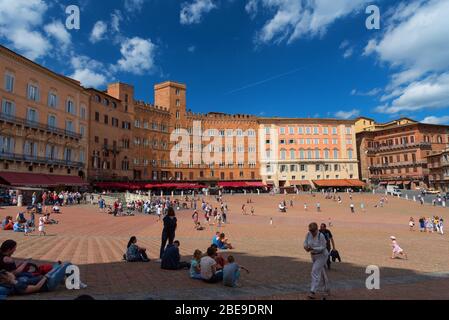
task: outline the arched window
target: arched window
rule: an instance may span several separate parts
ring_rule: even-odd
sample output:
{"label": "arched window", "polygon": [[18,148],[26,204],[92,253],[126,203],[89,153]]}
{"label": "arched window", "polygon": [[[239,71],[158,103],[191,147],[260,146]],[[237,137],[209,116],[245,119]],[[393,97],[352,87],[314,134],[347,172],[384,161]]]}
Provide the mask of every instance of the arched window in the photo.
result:
{"label": "arched window", "polygon": [[296,151],[294,149],[290,149],[290,160],[295,160],[296,158]]}
{"label": "arched window", "polygon": [[320,159],[321,158],[320,151],[317,147],[315,150],[315,159]]}
{"label": "arched window", "polygon": [[307,159],[312,159],[313,157],[313,155],[312,157],[313,153],[311,149],[308,149],[307,152]]}
{"label": "arched window", "polygon": [[335,159],[339,159],[339,150],[338,149],[334,149],[333,154],[333,158]]}
{"label": "arched window", "polygon": [[328,149],[325,149],[324,152],[324,157],[325,159],[329,159],[330,155],[330,153]]}
{"label": "arched window", "polygon": [[300,149],[300,153],[299,151],[300,155],[300,159],[303,160],[305,157],[305,153],[304,149]]}
{"label": "arched window", "polygon": [[349,159],[353,159],[353,150],[352,149],[348,149],[348,157]]}
{"label": "arched window", "polygon": [[286,160],[286,150],[284,149],[283,148],[280,152],[280,159],[282,160]]}

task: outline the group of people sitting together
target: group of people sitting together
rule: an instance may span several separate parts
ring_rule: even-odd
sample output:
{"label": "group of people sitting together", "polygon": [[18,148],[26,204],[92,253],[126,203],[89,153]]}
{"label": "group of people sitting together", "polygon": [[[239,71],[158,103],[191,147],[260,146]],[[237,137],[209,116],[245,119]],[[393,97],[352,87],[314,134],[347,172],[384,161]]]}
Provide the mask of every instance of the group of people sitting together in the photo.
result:
{"label": "group of people sitting together", "polygon": [[[66,276],[66,272],[71,263],[67,262],[63,263],[59,262],[52,264],[47,264],[37,265],[33,263],[28,259],[19,263],[12,257],[17,248],[17,243],[13,240],[6,240],[1,244],[0,251],[0,300],[3,300],[12,295],[23,295],[41,292],[47,292],[56,290],[59,285],[63,282]],[[80,282],[80,288],[85,288],[88,286]]]}
{"label": "group of people sitting together", "polygon": [[[27,236],[31,234],[35,231],[36,226],[35,222],[35,218],[36,210],[27,210],[27,213],[21,212],[17,214],[17,215],[14,221],[12,216],[6,216],[1,222],[1,229],[5,231],[11,231],[23,233]],[[45,229],[45,225],[58,224],[58,221],[51,218],[51,213],[47,213],[39,218],[38,223],[38,227],[39,235],[46,235]],[[26,219],[26,213],[30,217]]]}
{"label": "group of people sitting together", "polygon": [[[234,248],[226,237],[224,233],[217,232],[213,238],[211,246],[207,249],[205,255],[199,250],[195,250],[192,260],[189,262],[181,261],[181,256],[179,251],[180,245],[180,241],[176,240],[166,246],[162,254],[162,258],[160,259],[161,269],[166,270],[189,270],[190,278],[200,280],[202,280],[207,283],[214,283],[223,282],[224,286],[238,287],[238,281],[240,277],[240,269],[246,270],[249,273],[247,269],[237,264],[233,256],[228,256],[226,259],[217,251],[222,250],[229,250]],[[149,262],[150,260],[147,254],[147,249],[137,244],[137,238],[134,236],[129,240],[126,252],[122,258],[128,262]]]}

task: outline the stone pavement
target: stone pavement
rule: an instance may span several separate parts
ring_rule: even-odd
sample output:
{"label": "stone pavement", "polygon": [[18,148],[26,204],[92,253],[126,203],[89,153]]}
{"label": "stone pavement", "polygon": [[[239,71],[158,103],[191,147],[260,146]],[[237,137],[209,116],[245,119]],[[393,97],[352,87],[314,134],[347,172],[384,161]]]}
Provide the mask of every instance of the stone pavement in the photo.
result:
{"label": "stone pavement", "polygon": [[[238,195],[225,197],[230,208],[229,223],[221,229],[236,247],[232,252],[238,262],[251,270],[250,274],[242,273],[241,288],[226,288],[220,285],[209,285],[196,280],[189,280],[187,271],[163,271],[156,262],[131,264],[121,261],[129,236],[137,235],[139,245],[148,248],[151,259],[156,259],[159,250],[162,225],[152,216],[116,217],[109,216],[88,205],[65,208],[62,215],[54,216],[61,223],[47,228],[49,236],[45,237],[32,236],[28,237],[10,232],[0,231],[0,241],[11,238],[19,242],[16,258],[32,258],[36,261],[70,261],[80,267],[82,281],[88,284],[88,289],[76,292],[66,290],[62,287],[55,292],[15,298],[13,299],[72,299],[80,294],[90,294],[99,299],[212,299],[216,300],[237,299],[305,299],[310,281],[310,258],[301,247],[310,221],[333,223],[332,232],[344,262],[335,264],[329,274],[333,294],[332,299],[383,299],[406,298],[410,299],[428,297],[449,299],[449,291],[440,288],[449,288],[449,249],[446,235],[426,234],[408,231],[408,218],[414,215],[416,222],[420,215],[441,215],[448,221],[447,209],[422,206],[403,200],[392,198],[384,208],[374,208],[378,195],[354,194],[354,202],[357,209],[363,201],[367,207],[367,212],[350,213],[348,196],[343,194],[344,203],[340,205],[331,200],[326,200],[320,195],[252,196],[257,216],[242,216],[239,210],[248,197]],[[181,252],[184,260],[190,260],[193,251],[198,248],[204,251],[210,243],[213,235],[218,228],[209,225],[205,231],[195,231],[191,219],[191,211],[177,212],[179,223],[177,237],[181,242]],[[365,271],[367,265],[378,265],[381,271],[381,290],[370,291],[364,288],[366,276]],[[389,235],[396,235],[399,243],[409,255],[409,260],[390,260]],[[277,212],[277,202],[294,198],[294,206],[285,214]],[[2,208],[0,212],[0,217],[17,214],[17,208]],[[314,207],[317,201],[321,202],[322,212],[316,213]],[[304,212],[303,203],[308,202],[309,212]],[[269,219],[273,218],[274,224],[270,226]],[[214,206],[215,200],[209,199]]]}

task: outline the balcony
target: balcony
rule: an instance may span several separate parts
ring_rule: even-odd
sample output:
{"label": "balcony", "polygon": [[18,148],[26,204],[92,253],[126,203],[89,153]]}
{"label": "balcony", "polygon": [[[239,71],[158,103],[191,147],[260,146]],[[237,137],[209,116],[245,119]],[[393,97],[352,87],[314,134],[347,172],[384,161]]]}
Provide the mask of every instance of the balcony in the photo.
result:
{"label": "balcony", "polygon": [[113,146],[107,144],[103,144],[102,149],[104,150],[102,151],[110,152],[115,155],[121,152],[123,148],[119,147],[115,145],[111,145]]}
{"label": "balcony", "polygon": [[27,155],[11,153],[4,153],[0,152],[0,160],[13,161],[18,161],[28,163],[32,163],[43,164],[63,166],[69,167],[82,168],[84,167],[84,163],[67,160],[54,159],[47,157],[43,157]]}
{"label": "balcony", "polygon": [[394,145],[382,145],[378,147],[368,147],[367,149],[368,154],[377,153],[388,151],[400,150],[409,149],[419,149],[430,150],[432,145],[430,142],[414,142],[416,143],[397,144],[399,145],[392,144]]}
{"label": "balcony", "polygon": [[82,135],[69,130],[62,129],[58,128],[48,125],[33,121],[13,116],[2,113],[0,113],[0,122],[10,123],[16,125],[20,125],[26,128],[36,129],[47,132],[79,140],[82,139]]}
{"label": "balcony", "polygon": [[369,169],[376,169],[391,168],[400,167],[415,166],[419,166],[424,164],[428,164],[426,160],[421,160],[419,161],[415,161],[401,162],[397,162],[381,164],[376,164],[369,166],[368,170]]}

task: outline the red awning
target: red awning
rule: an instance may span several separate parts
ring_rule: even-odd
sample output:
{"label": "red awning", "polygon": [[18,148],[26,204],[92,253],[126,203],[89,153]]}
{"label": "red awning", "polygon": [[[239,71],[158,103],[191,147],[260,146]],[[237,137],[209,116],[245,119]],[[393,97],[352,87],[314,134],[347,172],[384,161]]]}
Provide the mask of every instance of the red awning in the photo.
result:
{"label": "red awning", "polygon": [[60,186],[64,185],[75,186],[84,186],[89,185],[79,177],[77,176],[72,176],[52,175],[48,175],[48,176],[55,184],[56,185]]}
{"label": "red awning", "polygon": [[388,182],[388,185],[396,185],[396,182],[395,181],[392,181]]}
{"label": "red awning", "polygon": [[218,185],[219,187],[226,188],[242,188],[247,187],[247,184],[244,182],[219,182]]}
{"label": "red awning", "polygon": [[313,180],[313,182],[316,186],[321,187],[364,187],[365,183],[359,180],[351,179],[330,179],[328,180]]}
{"label": "red awning", "polygon": [[258,187],[262,188],[267,186],[262,182],[246,182],[247,187]]}
{"label": "red awning", "polygon": [[147,184],[146,183],[145,188],[150,189],[171,189],[169,188],[178,189],[182,189],[186,190],[195,189],[201,189],[207,187],[205,186],[200,184],[188,183],[164,183],[162,184]]}
{"label": "red awning", "polygon": [[88,184],[79,177],[75,176],[49,175],[45,174],[18,173],[5,172],[0,172],[0,179],[4,184],[12,186],[21,187],[48,187],[65,186],[63,185],[72,186],[84,186]]}
{"label": "red awning", "polygon": [[379,185],[385,185],[389,183],[385,181],[383,181],[379,183],[381,184]]}

